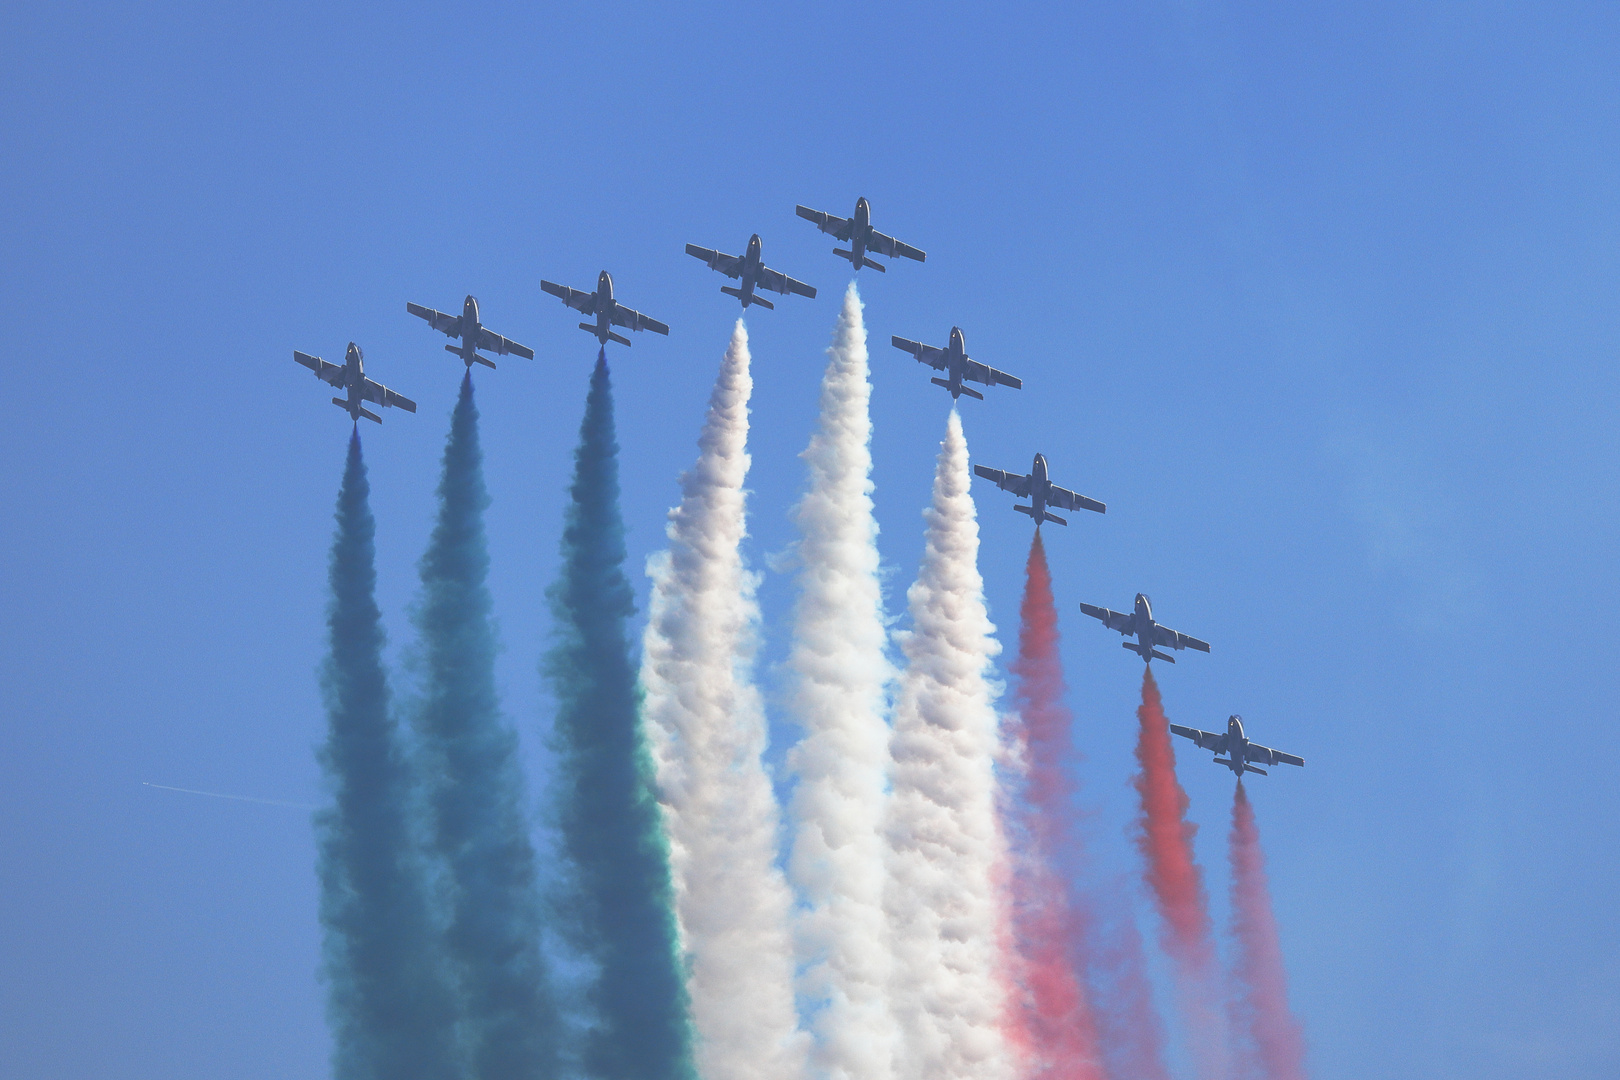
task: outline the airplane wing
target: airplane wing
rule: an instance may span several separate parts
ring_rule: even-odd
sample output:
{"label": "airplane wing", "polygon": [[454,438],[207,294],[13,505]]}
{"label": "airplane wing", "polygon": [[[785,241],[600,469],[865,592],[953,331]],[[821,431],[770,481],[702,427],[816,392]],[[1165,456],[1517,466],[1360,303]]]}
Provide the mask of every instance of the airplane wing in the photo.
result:
{"label": "airplane wing", "polygon": [[817,224],[819,231],[833,235],[838,239],[846,241],[850,239],[850,220],[842,218],[800,205],[796,205],[796,215]]}
{"label": "airplane wing", "polygon": [[760,264],[757,275],[756,287],[783,294],[797,294],[813,299],[816,295],[815,288]]}
{"label": "airplane wing", "polygon": [[937,369],[942,370],[946,368],[945,351],[941,349],[897,336],[892,336],[891,341],[893,346],[911,353],[917,360]]}
{"label": "airplane wing", "polygon": [[440,331],[450,337],[459,337],[461,333],[461,321],[460,316],[453,316],[412,303],[407,303],[407,309],[409,313],[424,319],[435,329]]}
{"label": "airplane wing", "polygon": [[1246,748],[1245,755],[1246,760],[1270,765],[1287,764],[1298,766],[1304,766],[1304,760],[1297,756],[1288,754],[1250,742]]}
{"label": "airplane wing", "polygon": [[1100,513],[1106,513],[1106,504],[1052,484],[1048,489],[1047,500],[1048,504],[1062,509],[1073,510],[1088,510]]}
{"label": "airplane wing", "polygon": [[1173,630],[1159,624],[1155,629],[1155,645],[1167,646],[1178,650],[1189,648],[1208,653],[1211,649],[1208,643]]}
{"label": "airplane wing", "polygon": [[1011,491],[1019,497],[1027,497],[1031,489],[1031,479],[1029,475],[1013,474],[979,465],[974,465],[974,475],[993,481],[1001,489]]}
{"label": "airplane wing", "polygon": [[874,229],[870,233],[866,244],[867,250],[891,257],[901,256],[921,262],[926,261],[926,254],[919,250]]}
{"label": "airplane wing", "polygon": [[400,407],[405,411],[414,413],[417,407],[415,402],[366,377],[361,387],[361,395],[364,399],[385,407]]}
{"label": "airplane wing", "polygon": [[1172,733],[1192,740],[1200,747],[1220,754],[1226,752],[1227,736],[1223,733],[1215,733],[1194,729],[1172,723],[1169,727]]}
{"label": "airplane wing", "polygon": [[614,309],[610,315],[610,320],[613,324],[629,328],[634,331],[647,330],[667,336],[669,332],[669,326],[616,302]]}
{"label": "airplane wing", "polygon": [[702,259],[713,269],[733,278],[739,277],[744,260],[740,257],[725,254],[712,249],[703,248],[692,244],[687,244],[685,250],[689,255]]}
{"label": "airplane wing", "polygon": [[548,281],[542,279],[541,286],[543,291],[559,298],[568,306],[587,315],[595,315],[595,293],[582,291]]}
{"label": "airplane wing", "polygon": [[322,359],[295,350],[294,355],[295,361],[313,371],[319,378],[333,386],[340,388],[344,388],[343,367],[326,362]]}
{"label": "airplane wing", "polygon": [[480,327],[476,348],[494,352],[499,355],[511,354],[533,360],[535,355],[532,349],[506,338],[487,329]]}
{"label": "airplane wing", "polygon": [[1122,613],[1113,610],[1082,603],[1080,607],[1082,613],[1102,621],[1107,627],[1123,634],[1128,634],[1133,632],[1132,628],[1134,620],[1132,614]]}
{"label": "airplane wing", "polygon": [[1016,389],[1021,387],[1021,379],[978,362],[969,359],[964,379],[981,383],[987,385],[1004,385]]}

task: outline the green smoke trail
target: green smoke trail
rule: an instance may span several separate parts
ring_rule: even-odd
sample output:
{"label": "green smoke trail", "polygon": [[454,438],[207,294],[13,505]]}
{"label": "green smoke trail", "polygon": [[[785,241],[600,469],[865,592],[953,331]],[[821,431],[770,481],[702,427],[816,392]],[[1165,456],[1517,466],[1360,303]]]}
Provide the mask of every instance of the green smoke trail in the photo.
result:
{"label": "green smoke trail", "polygon": [[558,1026],[542,952],[536,857],[523,808],[523,784],[516,733],[500,713],[493,670],[497,645],[491,621],[492,600],[486,584],[489,562],[482,515],[489,501],[483,478],[477,414],[470,375],[463,379],[444,453],[438,520],[420,566],[422,596],[415,616],[421,640],[424,684],[417,720],[427,778],[433,844],[448,871],[449,910],[446,942],[458,974],[472,1074],[480,1080],[535,1080],[555,1076]]}
{"label": "green smoke trail", "polygon": [[623,566],[626,555],[619,503],[618,465],[611,385],[604,356],[598,354],[581,427],[562,547],[563,570],[550,592],[558,637],[543,666],[557,700],[555,735],[560,774],[559,827],[574,870],[574,893],[566,907],[573,942],[599,969],[588,996],[595,1023],[584,1045],[583,1070],[597,1080],[695,1080],[684,985],[678,955],[667,847],[653,790],[653,765],[641,725],[640,697],[627,626],[635,607]]}
{"label": "green smoke trail", "polygon": [[368,501],[369,485],[358,432],[352,434],[336,514],[337,528],[330,558],[329,654],[321,677],[329,724],[320,759],[334,797],[333,804],[317,813],[320,906],[333,1041],[333,1071],[338,1080],[445,1080],[457,1076],[455,1000],[426,893],[424,867],[413,841],[411,822],[412,778],[390,710],[390,696],[382,660],[384,635],[375,598],[375,525]]}

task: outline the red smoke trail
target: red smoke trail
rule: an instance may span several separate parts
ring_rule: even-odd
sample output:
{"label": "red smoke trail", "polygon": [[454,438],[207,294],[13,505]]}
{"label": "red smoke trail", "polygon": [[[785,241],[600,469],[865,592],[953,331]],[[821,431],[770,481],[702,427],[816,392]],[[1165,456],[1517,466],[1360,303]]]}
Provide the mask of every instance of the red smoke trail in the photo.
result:
{"label": "red smoke trail", "polygon": [[1302,1029],[1288,1007],[1285,971],[1278,934],[1268,890],[1263,855],[1252,808],[1241,781],[1235,791],[1230,838],[1232,933],[1237,946],[1233,972],[1237,999],[1233,1013],[1249,1039],[1258,1074],[1266,1080],[1305,1080],[1305,1051]]}
{"label": "red smoke trail", "polygon": [[1163,946],[1176,966],[1182,1007],[1189,1029],[1190,1047],[1203,1077],[1224,1077],[1226,1072],[1226,1041],[1220,1018],[1211,1006],[1219,987],[1210,919],[1200,873],[1192,852],[1196,826],[1186,820],[1188,798],[1177,780],[1168,724],[1151,666],[1145,666],[1139,717],[1140,727],[1136,755],[1141,769],[1134,781],[1142,802],[1137,842],[1147,862],[1146,878],[1164,923]]}
{"label": "red smoke trail", "polygon": [[[1025,758],[1026,770],[1010,820],[1018,846],[1013,877],[1014,1009],[1008,1034],[1028,1062],[1027,1074],[1040,1080],[1098,1080],[1105,1075],[1097,1024],[1087,984],[1089,912],[1069,884],[1082,866],[1082,842],[1075,827],[1074,785],[1066,766],[1073,762],[1072,715],[1063,703],[1066,691],[1058,646],[1057,615],[1043,543],[1037,532],[1028,556],[1018,655],[1011,668],[1017,678],[1018,727],[1012,733]],[[1132,1075],[1153,1080],[1164,1073],[1151,1067],[1156,1054]],[[1148,1031],[1157,1032],[1150,1011]],[[1151,1036],[1144,1044],[1157,1048]]]}

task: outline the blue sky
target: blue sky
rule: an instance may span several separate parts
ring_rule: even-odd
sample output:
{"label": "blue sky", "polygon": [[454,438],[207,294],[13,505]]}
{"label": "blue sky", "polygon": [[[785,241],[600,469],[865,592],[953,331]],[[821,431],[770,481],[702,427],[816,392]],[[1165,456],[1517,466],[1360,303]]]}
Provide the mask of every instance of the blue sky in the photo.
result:
{"label": "blue sky", "polygon": [[[1240,711],[1256,739],[1304,754],[1308,768],[1253,783],[1293,985],[1317,1078],[1608,1076],[1620,1069],[1619,801],[1613,788],[1617,684],[1616,348],[1620,343],[1620,14],[1601,4],[1130,4],[442,7],[13,5],[0,14],[0,279],[12,342],[0,375],[0,927],[0,1075],[44,1077],[310,1077],[326,1070],[310,824],[302,811],[155,791],[141,781],[314,803],[326,555],[348,421],[289,356],[295,348],[336,359],[357,340],[374,376],[422,404],[364,432],[379,523],[382,593],[396,655],[411,643],[407,619],[459,366],[404,302],[452,310],[471,291],[492,327],[538,350],[479,374],[505,703],[537,763],[545,709],[537,672],[571,450],[595,347],[539,279],[587,287],[608,267],[624,300],[673,327],[614,355],[633,570],[656,548],[737,308],[684,242],[736,252],[758,230],[769,263],[823,290],[750,317],[756,380],[751,559],[781,565],[825,348],[848,272],[793,204],[844,214],[865,194],[880,227],[929,252],[928,262],[860,276],[873,343],[876,496],[896,613],[921,549],[921,511],[949,401],[887,336],[939,342],[959,324],[974,356],[1026,379],[962,410],[975,461],[1019,470],[1042,449],[1059,481],[1110,504],[1050,540],[1101,876],[1133,865],[1124,837],[1138,662],[1076,608],[1150,593],[1163,620],[1216,645],[1160,674],[1171,719],[1207,728]],[[993,614],[1011,639],[1029,522],[983,491],[984,566]],[[1180,755],[1219,914],[1230,775]],[[781,655],[790,579],[767,571],[768,660]]]}

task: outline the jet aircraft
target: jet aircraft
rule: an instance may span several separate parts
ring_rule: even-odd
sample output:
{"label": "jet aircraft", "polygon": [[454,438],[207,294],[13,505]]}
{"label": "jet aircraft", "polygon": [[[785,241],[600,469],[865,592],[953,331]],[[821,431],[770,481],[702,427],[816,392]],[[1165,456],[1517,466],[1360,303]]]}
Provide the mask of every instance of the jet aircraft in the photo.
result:
{"label": "jet aircraft", "polygon": [[559,298],[568,306],[589,316],[595,316],[595,323],[581,322],[579,328],[593,334],[603,346],[610,340],[629,346],[630,340],[610,330],[610,324],[625,327],[633,331],[649,330],[668,336],[669,326],[618,303],[614,298],[612,277],[605,269],[599,275],[597,289],[593,292],[585,292],[544,280],[540,283],[543,291]]}
{"label": "jet aircraft", "polygon": [[496,363],[479,354],[478,350],[492,351],[499,355],[512,354],[528,359],[534,359],[534,350],[486,329],[479,321],[479,308],[476,298],[470,295],[465,298],[463,313],[459,316],[453,316],[412,303],[406,305],[408,312],[425,320],[434,328],[452,338],[461,338],[461,346],[446,345],[445,350],[463,359],[468,369],[476,362],[494,369]]}
{"label": "jet aircraft", "polygon": [[1016,389],[1021,388],[1021,379],[973,360],[966,354],[962,330],[953,326],[950,333],[948,347],[941,349],[897,336],[891,338],[893,346],[911,353],[918,361],[949,373],[947,379],[931,378],[932,383],[947,389],[956,401],[963,393],[983,401],[983,394],[963,385],[964,381],[972,381],[987,385],[1004,385]]}
{"label": "jet aircraft", "polygon": [[363,416],[381,424],[381,417],[365,408],[361,402],[368,401],[383,407],[399,407],[413,414],[417,408],[416,403],[364,376],[362,351],[352,341],[348,346],[345,363],[341,365],[331,364],[320,358],[295,350],[294,357],[296,362],[312,370],[317,377],[337,388],[347,390],[348,398],[334,397],[332,403],[345,409],[356,422]]}
{"label": "jet aircraft", "polygon": [[993,481],[1000,488],[1031,500],[1031,506],[1015,505],[1013,510],[1031,516],[1038,526],[1045,520],[1067,526],[1067,520],[1047,512],[1048,506],[1069,510],[1089,510],[1100,513],[1107,513],[1105,504],[1051,483],[1048,478],[1048,464],[1043,454],[1037,453],[1034,458],[1031,475],[1013,474],[979,465],[974,465],[974,473],[978,476]]}
{"label": "jet aircraft", "polygon": [[[1267,771],[1248,763],[1257,762],[1268,765],[1287,764],[1297,766],[1305,765],[1302,758],[1253,743],[1246,738],[1241,716],[1233,715],[1229,719],[1226,733],[1218,734],[1173,724],[1169,725],[1171,733],[1191,739],[1200,747],[1215,752],[1214,762],[1230,769],[1241,779],[1246,771],[1268,776]],[[1228,758],[1220,757],[1224,752]]]}
{"label": "jet aircraft", "polygon": [[856,271],[865,266],[886,273],[886,267],[866,257],[868,251],[893,258],[902,256],[921,262],[926,261],[926,253],[875,230],[870,224],[870,205],[863,196],[857,201],[852,219],[845,219],[800,205],[795,206],[797,215],[816,224],[819,230],[851,244],[850,250],[833,249],[834,254],[851,261]]}
{"label": "jet aircraft", "polygon": [[732,278],[741,278],[741,288],[722,286],[722,293],[738,298],[745,311],[752,303],[774,310],[774,304],[756,295],[756,289],[763,289],[786,295],[796,293],[813,299],[816,295],[815,288],[763,265],[761,258],[761,241],[757,233],[749,240],[744,257],[733,256],[688,243],[685,249],[688,254],[703,260],[712,268]]}
{"label": "jet aircraft", "polygon": [[1126,614],[1083,603],[1079,606],[1083,613],[1100,620],[1108,627],[1127,636],[1136,635],[1137,642],[1122,641],[1122,647],[1138,653],[1147,663],[1155,658],[1174,663],[1174,658],[1156,650],[1157,645],[1179,650],[1190,648],[1208,653],[1211,649],[1208,643],[1154,622],[1149,599],[1139,592],[1135,599],[1134,613]]}

